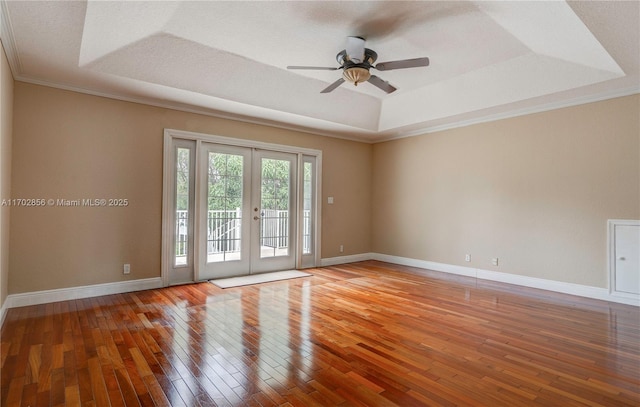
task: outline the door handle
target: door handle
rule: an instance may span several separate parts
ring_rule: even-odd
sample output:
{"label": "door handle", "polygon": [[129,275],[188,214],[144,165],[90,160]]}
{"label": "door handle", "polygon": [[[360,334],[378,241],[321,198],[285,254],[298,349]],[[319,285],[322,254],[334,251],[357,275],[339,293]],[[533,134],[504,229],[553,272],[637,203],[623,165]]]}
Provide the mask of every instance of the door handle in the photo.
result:
{"label": "door handle", "polygon": [[258,220],[261,218],[258,216],[254,216],[253,218],[254,220]]}

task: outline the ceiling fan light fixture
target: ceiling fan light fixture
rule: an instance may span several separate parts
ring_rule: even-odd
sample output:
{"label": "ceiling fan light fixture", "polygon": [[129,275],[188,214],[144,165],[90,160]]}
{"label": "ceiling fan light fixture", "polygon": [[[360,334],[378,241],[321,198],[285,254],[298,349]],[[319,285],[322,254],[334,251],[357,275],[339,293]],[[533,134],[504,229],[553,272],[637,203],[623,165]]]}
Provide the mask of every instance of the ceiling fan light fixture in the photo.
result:
{"label": "ceiling fan light fixture", "polygon": [[340,67],[288,66],[287,69],[333,70],[343,69],[342,77],[325,88],[319,93],[330,93],[346,81],[352,83],[356,86],[360,83],[367,82],[380,89],[388,94],[397,90],[397,88],[375,75],[373,75],[368,71],[372,68],[381,71],[385,71],[408,68],[425,67],[429,65],[429,61],[428,57],[390,61],[375,65],[374,64],[377,60],[377,53],[369,48],[364,48],[365,42],[364,38],[360,37],[347,37],[347,48],[341,51],[336,55],[336,59]]}
{"label": "ceiling fan light fixture", "polygon": [[360,83],[368,81],[371,75],[368,69],[361,67],[355,66],[343,70],[343,78],[348,81],[352,83],[356,86]]}

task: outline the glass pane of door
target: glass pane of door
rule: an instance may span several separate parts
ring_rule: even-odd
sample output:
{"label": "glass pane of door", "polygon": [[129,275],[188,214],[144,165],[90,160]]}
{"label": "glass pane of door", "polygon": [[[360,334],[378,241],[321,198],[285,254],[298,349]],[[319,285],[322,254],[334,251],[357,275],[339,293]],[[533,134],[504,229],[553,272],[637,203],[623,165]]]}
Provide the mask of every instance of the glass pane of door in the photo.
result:
{"label": "glass pane of door", "polygon": [[313,211],[313,163],[306,160],[303,164],[303,215],[302,240],[303,246],[302,251],[303,255],[313,254],[313,224],[312,219]]}
{"label": "glass pane of door", "polygon": [[189,250],[190,218],[189,220],[190,197],[190,154],[191,150],[188,148],[176,148],[175,197],[175,204],[176,210],[174,266],[183,266],[187,264]]}
{"label": "glass pane of door", "polygon": [[297,260],[297,267],[302,268],[313,267],[316,265],[317,251],[316,230],[317,208],[317,194],[316,190],[317,184],[317,161],[315,156],[303,155],[301,162],[301,173],[299,179],[302,189],[299,200],[300,199],[298,219],[300,223],[298,229],[300,247],[298,249],[299,258]]}
{"label": "glass pane of door", "polygon": [[269,257],[288,256],[290,252],[290,232],[289,221],[291,213],[290,209],[291,193],[291,161],[267,158],[261,158],[261,208],[260,237],[260,258]]}
{"label": "glass pane of door", "polygon": [[233,154],[210,151],[208,155],[207,240],[207,263],[241,260],[242,246],[241,234],[242,226],[243,176],[243,156]]}

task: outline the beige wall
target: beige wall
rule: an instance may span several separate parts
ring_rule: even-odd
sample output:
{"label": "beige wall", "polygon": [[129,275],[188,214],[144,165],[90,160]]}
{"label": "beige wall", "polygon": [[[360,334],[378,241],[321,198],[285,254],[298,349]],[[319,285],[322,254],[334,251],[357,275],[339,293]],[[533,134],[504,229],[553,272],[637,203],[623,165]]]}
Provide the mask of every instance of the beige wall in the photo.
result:
{"label": "beige wall", "polygon": [[[640,219],[640,95],[625,97],[383,143],[374,146],[373,165],[373,228],[372,251],[380,253],[599,287],[607,287],[606,219]],[[491,265],[491,257],[499,257],[499,267]],[[470,263],[463,261],[467,252],[473,257]]]}
{"label": "beige wall", "polygon": [[[3,48],[0,44],[0,164],[0,200],[11,198],[11,164],[13,109],[13,77]],[[0,307],[3,306],[8,294],[10,217],[11,209],[9,206],[0,206]]]}
{"label": "beige wall", "polygon": [[[640,219],[640,99],[637,95],[371,145],[108,99],[15,82],[12,197],[68,199],[123,197],[132,202],[128,208],[14,208],[11,217],[9,294],[160,276],[162,137],[164,127],[323,150],[323,258],[373,252],[606,288],[606,219]],[[132,264],[132,275],[122,276],[122,263]],[[492,256],[501,259],[498,268],[490,264]],[[326,205],[326,196],[334,196],[335,205]],[[473,257],[469,264],[463,260],[467,252]],[[338,252],[340,243],[345,245],[345,253]]]}
{"label": "beige wall", "polygon": [[[92,96],[16,82],[13,151],[13,195],[17,197],[82,199],[87,198],[127,198],[131,204],[125,208],[50,207],[40,208],[14,208],[12,212],[11,247],[9,292],[18,293],[160,276],[163,128],[170,128],[323,150],[323,195],[335,197],[335,205],[323,205],[323,258],[338,256],[339,243],[345,245],[345,255],[370,252],[371,187],[372,145],[255,125]],[[131,263],[131,274],[125,277],[121,271],[124,263]]]}

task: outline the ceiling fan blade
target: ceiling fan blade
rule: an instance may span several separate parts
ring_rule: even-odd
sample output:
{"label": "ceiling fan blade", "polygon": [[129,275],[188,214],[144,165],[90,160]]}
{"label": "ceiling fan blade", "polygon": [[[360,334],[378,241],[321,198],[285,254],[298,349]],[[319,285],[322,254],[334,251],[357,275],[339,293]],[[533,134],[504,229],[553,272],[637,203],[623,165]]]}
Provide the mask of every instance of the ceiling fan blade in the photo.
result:
{"label": "ceiling fan blade", "polygon": [[368,80],[370,83],[389,94],[397,90],[397,89],[388,82],[383,80],[375,75],[371,75],[371,76]]}
{"label": "ceiling fan blade", "polygon": [[351,36],[347,38],[346,53],[350,60],[355,63],[361,63],[364,61],[365,53],[365,40],[360,37]]}
{"label": "ceiling fan blade", "polygon": [[404,60],[392,61],[380,63],[375,66],[375,69],[382,71],[386,71],[390,70],[399,69],[419,67],[424,67],[429,65],[429,58],[423,57],[424,58],[408,59]]}
{"label": "ceiling fan blade", "polygon": [[288,66],[285,68],[293,70],[332,70],[330,71],[341,69],[337,67],[324,67],[304,66]]}
{"label": "ceiling fan blade", "polygon": [[332,91],[338,87],[343,83],[346,81],[342,78],[341,78],[336,81],[320,92],[321,93],[328,93]]}

